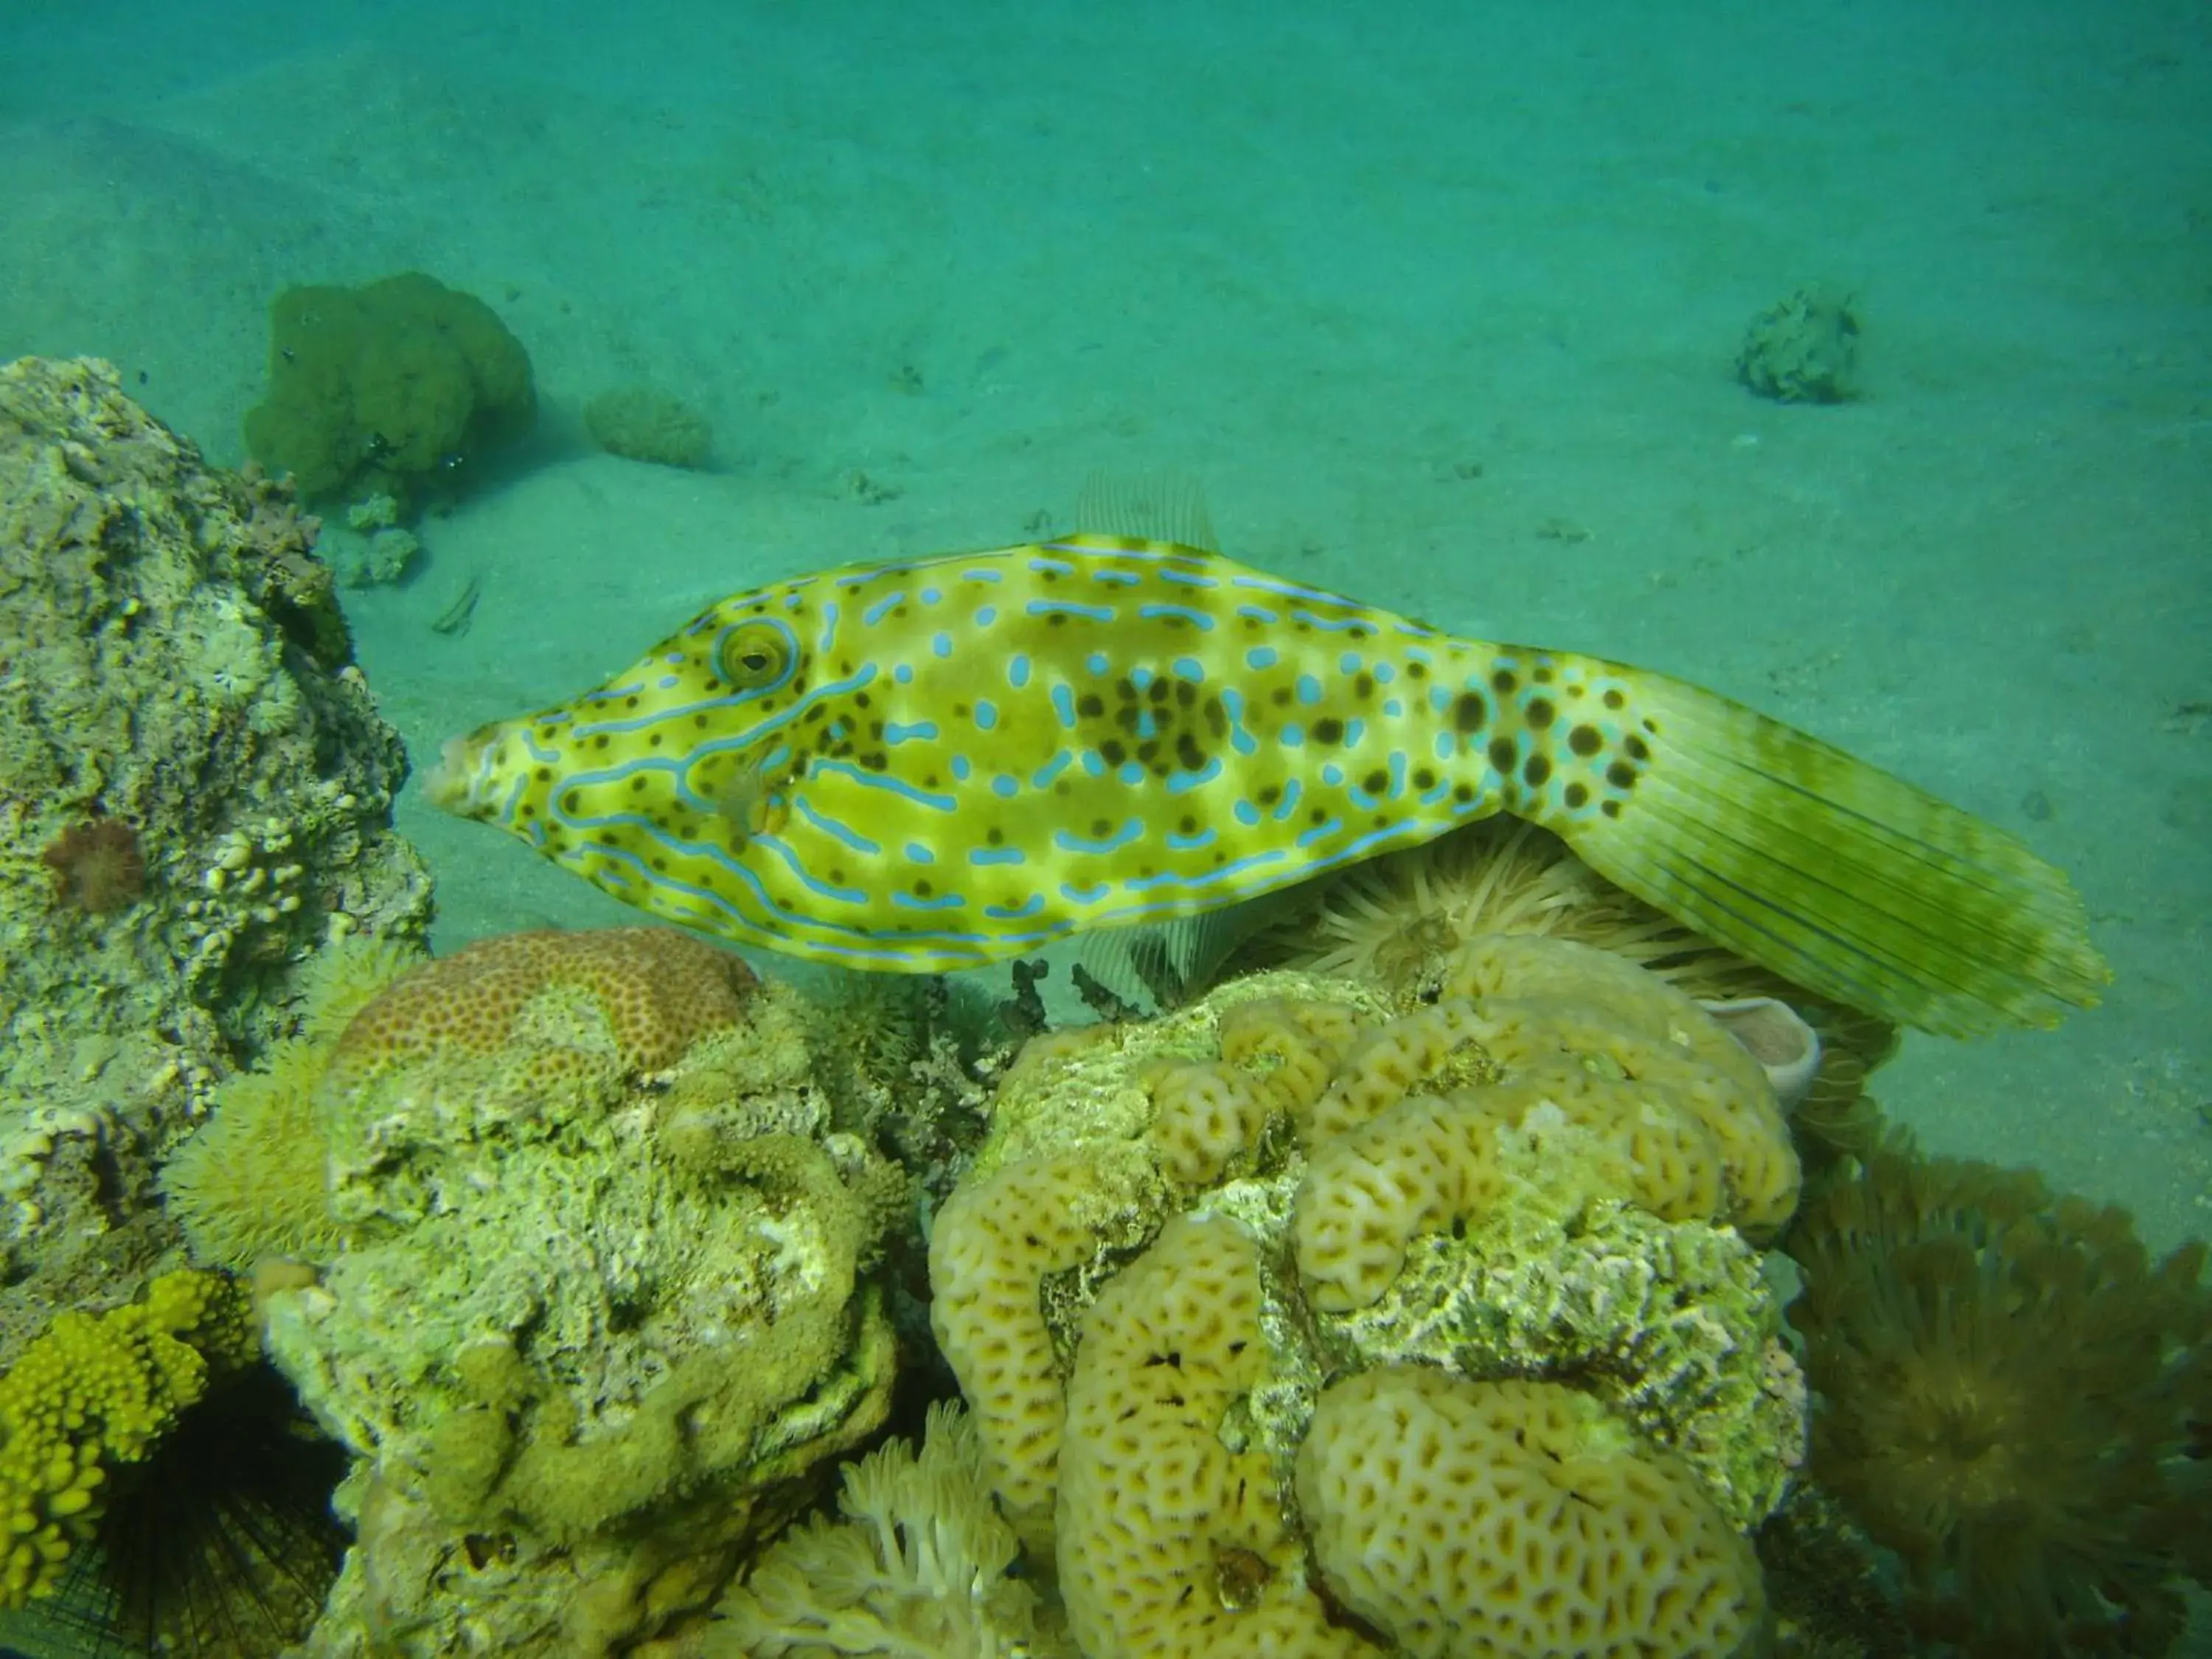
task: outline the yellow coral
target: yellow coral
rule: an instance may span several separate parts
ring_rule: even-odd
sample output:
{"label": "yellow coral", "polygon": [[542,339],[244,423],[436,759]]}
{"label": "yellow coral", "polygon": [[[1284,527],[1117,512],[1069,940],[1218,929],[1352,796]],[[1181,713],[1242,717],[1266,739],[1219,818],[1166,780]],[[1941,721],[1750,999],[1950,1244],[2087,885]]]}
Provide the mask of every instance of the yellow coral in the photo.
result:
{"label": "yellow coral", "polygon": [[1340,1602],[1390,1636],[1410,1659],[1447,1659],[1460,1654],[1581,1656],[1581,1659],[1723,1659],[1742,1650],[1759,1627],[1765,1600],[1753,1552],[1673,1461],[1646,1449],[1605,1407],[1569,1386],[1518,1381],[1474,1382],[1419,1366],[1383,1368],[1337,1382],[1323,1394],[1297,1459],[1296,1486],[1323,1577]]}
{"label": "yellow coral", "polygon": [[349,1024],[338,1042],[331,1069],[355,1084],[406,1060],[432,1053],[491,1054],[507,1047],[523,1010],[548,989],[569,988],[589,1000],[611,1028],[623,1069],[647,1073],[667,1068],[704,1036],[739,1024],[755,979],[739,958],[670,928],[635,927],[585,932],[538,930],[481,940],[410,972],[368,1002]]}
{"label": "yellow coral", "polygon": [[176,1271],[153,1280],[143,1301],[95,1316],[73,1311],[60,1313],[0,1381],[0,1607],[15,1607],[53,1591],[70,1553],[91,1540],[104,1508],[103,1485],[110,1465],[143,1461],[182,1411],[203,1397],[211,1376],[249,1363],[255,1352],[247,1297],[235,1284],[218,1274]]}
{"label": "yellow coral", "polygon": [[1103,1291],[1086,1317],[1070,1392],[1059,1515],[1060,1579],[1072,1629],[1090,1659],[1205,1656],[1214,1659],[1354,1659],[1379,1651],[1356,1632],[1333,1623],[1322,1599],[1307,1584],[1301,1542],[1286,1523],[1267,1454],[1259,1449],[1231,1449],[1219,1432],[1224,1416],[1266,1377],[1259,1250],[1234,1221],[1182,1217],[1169,1223],[1152,1248]]}

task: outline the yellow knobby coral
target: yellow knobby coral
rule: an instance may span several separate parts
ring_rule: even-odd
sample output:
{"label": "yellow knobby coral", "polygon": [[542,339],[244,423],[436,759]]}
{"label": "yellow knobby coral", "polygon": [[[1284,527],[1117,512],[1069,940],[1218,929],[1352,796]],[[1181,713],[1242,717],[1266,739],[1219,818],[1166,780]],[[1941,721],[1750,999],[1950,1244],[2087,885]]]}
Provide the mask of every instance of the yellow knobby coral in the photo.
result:
{"label": "yellow knobby coral", "polygon": [[210,1376],[249,1363],[256,1352],[247,1297],[234,1282],[219,1275],[181,1270],[155,1279],[142,1301],[96,1316],[74,1311],[60,1313],[0,1381],[0,1526],[4,1526],[4,1558],[0,1558],[0,1607],[15,1607],[53,1591],[70,1553],[91,1540],[101,1516],[107,1467],[143,1461],[180,1413],[205,1394]]}

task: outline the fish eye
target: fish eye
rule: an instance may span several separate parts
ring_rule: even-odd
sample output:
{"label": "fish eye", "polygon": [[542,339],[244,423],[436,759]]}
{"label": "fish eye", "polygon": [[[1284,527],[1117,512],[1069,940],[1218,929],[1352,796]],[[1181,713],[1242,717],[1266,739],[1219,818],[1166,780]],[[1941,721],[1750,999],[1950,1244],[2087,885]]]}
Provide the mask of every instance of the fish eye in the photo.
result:
{"label": "fish eye", "polygon": [[774,683],[782,676],[789,664],[790,647],[785,634],[772,623],[757,621],[735,627],[721,640],[717,651],[717,665],[723,678],[738,690],[758,689]]}

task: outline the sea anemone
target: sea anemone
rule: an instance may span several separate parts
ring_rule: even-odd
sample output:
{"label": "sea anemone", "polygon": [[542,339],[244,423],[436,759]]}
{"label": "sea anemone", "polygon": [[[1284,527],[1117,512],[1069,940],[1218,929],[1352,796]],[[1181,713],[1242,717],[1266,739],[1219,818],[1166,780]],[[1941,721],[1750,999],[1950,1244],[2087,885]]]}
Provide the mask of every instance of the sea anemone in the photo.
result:
{"label": "sea anemone", "polygon": [[46,846],[40,860],[55,876],[57,904],[91,914],[104,915],[127,908],[144,893],[147,871],[137,831],[128,823],[117,818],[96,816],[71,823]]}
{"label": "sea anemone", "polygon": [[1900,1557],[1915,1630],[1974,1659],[2167,1652],[2185,1625],[2180,1580],[2212,1580],[2212,1470],[2199,1441],[2212,1414],[2212,1295],[2200,1281],[2207,1248],[2194,1243],[2153,1265],[2124,1212],[2053,1197],[2035,1176],[1970,1162],[1921,1159],[1893,1145],[1838,1170],[1808,1195],[1785,1242],[1808,1285],[1790,1318],[1805,1338],[1808,1375],[1820,1401],[1812,1444],[1812,1471],[1875,1541]]}

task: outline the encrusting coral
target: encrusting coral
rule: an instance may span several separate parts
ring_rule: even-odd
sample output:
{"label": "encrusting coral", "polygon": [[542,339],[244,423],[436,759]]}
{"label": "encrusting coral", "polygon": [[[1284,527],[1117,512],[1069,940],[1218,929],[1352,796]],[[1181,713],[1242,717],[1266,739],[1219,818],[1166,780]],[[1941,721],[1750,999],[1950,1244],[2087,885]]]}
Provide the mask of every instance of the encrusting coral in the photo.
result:
{"label": "encrusting coral", "polygon": [[[1279,972],[1246,976],[1161,1019],[1039,1037],[1007,1073],[976,1165],[938,1215],[931,1243],[933,1328],[974,1410],[994,1486],[1024,1543],[1057,1566],[1076,1634],[1092,1659],[1139,1653],[1370,1654],[1382,1650],[1309,1587],[1306,1552],[1334,1523],[1292,1494],[1292,1472],[1328,1391],[1381,1371],[1547,1384],[1656,1474],[1605,1487],[1619,1493],[1679,1491],[1713,1577],[1694,1618],[1657,1590],[1665,1551],[1622,1547],[1578,1615],[1576,1652],[1707,1655],[1749,1641],[1761,1605],[1756,1567],[1741,1539],[1776,1504],[1802,1452],[1805,1396],[1747,1233],[1772,1233],[1795,1203],[1798,1165],[1765,1073],[1687,994],[1629,961],[1556,939],[1485,936],[1440,954],[1396,993],[1362,981]],[[1538,1652],[1569,1559],[1543,1541],[1498,1628],[1523,1632],[1485,1652]],[[1415,1543],[1437,1521],[1412,1503],[1381,1512],[1363,1553]],[[1419,1652],[1411,1613],[1395,1634]]]}
{"label": "encrusting coral", "polygon": [[1013,1575],[1018,1541],[994,1504],[976,1435],[965,1414],[942,1404],[931,1408],[921,1450],[896,1439],[844,1469],[839,1522],[818,1516],[793,1529],[753,1564],[744,1584],[720,1604],[720,1620],[678,1645],[683,1659],[833,1659],[836,1656],[883,1656],[884,1659],[1060,1659],[1073,1653],[1045,1620],[1036,1592]]}
{"label": "encrusting coral", "polygon": [[2185,1625],[2181,1581],[2212,1583],[2212,1468],[2203,1439],[2212,1419],[2212,1292],[2202,1281],[2207,1247],[2198,1242],[2152,1263],[2121,1212],[2054,1198],[2034,1175],[1949,1159],[1923,1159],[1892,1145],[1817,1185],[1786,1239],[1807,1285],[1790,1318],[1804,1334],[1808,1373],[1822,1401],[1811,1447],[1814,1474],[1875,1540],[1904,1561],[1908,1615],[1919,1634],[1976,1659],[2055,1659],[2096,1654],[2167,1653]]}
{"label": "encrusting coral", "polygon": [[222,1275],[186,1271],[167,1273],[152,1281],[143,1300],[97,1315],[66,1311],[20,1354],[0,1382],[0,1607],[52,1594],[70,1555],[93,1540],[106,1505],[106,1486],[117,1466],[142,1462],[216,1378],[252,1362],[256,1350],[246,1294]]}
{"label": "encrusting coral", "polygon": [[309,1281],[276,1289],[265,1302],[268,1347],[318,1420],[358,1459],[339,1498],[358,1534],[309,1654],[441,1654],[494,1648],[589,1656],[622,1651],[710,1603],[745,1550],[806,1504],[816,1466],[870,1433],[887,1411],[895,1346],[869,1267],[904,1202],[902,1182],[856,1138],[831,1130],[796,994],[757,981],[737,957],[670,929],[492,939],[400,975],[328,1040],[309,1107],[322,1145],[327,1213],[340,1241]]}

